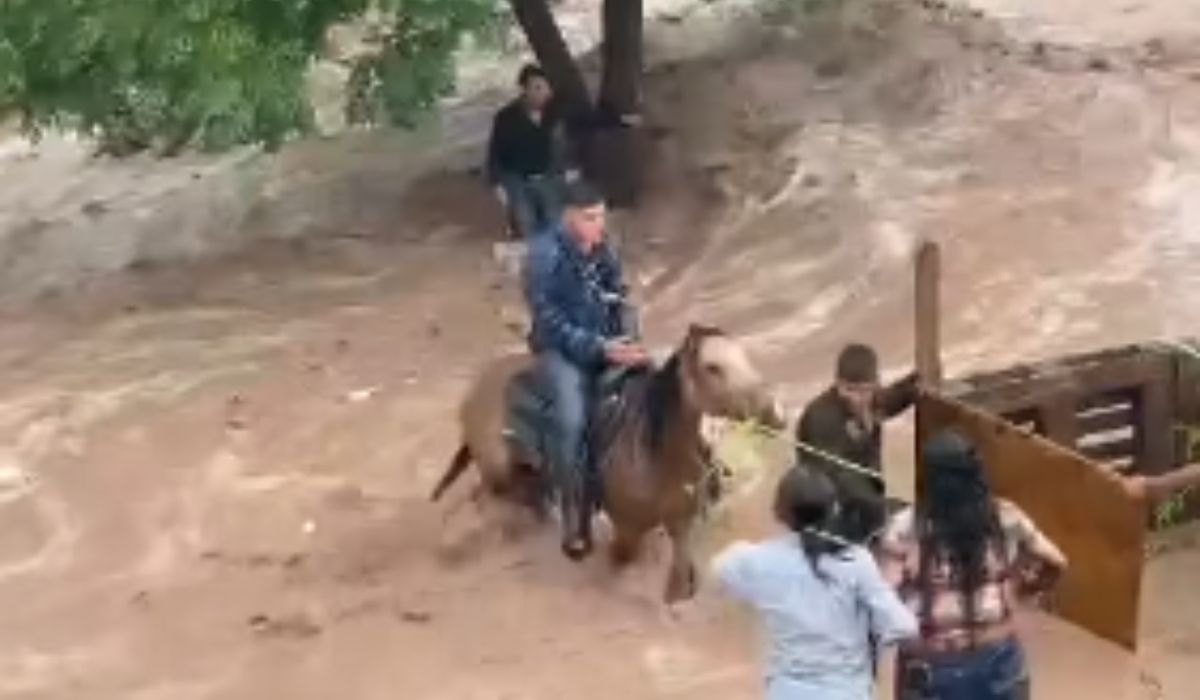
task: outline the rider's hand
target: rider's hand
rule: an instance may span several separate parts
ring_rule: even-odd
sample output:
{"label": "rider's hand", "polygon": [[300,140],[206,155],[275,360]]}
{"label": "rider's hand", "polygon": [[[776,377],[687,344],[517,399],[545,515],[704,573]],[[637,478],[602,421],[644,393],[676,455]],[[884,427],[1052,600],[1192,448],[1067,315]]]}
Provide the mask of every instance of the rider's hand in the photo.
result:
{"label": "rider's hand", "polygon": [[633,367],[649,364],[650,359],[648,353],[639,345],[626,340],[614,340],[605,344],[605,357],[612,364],[624,367]]}

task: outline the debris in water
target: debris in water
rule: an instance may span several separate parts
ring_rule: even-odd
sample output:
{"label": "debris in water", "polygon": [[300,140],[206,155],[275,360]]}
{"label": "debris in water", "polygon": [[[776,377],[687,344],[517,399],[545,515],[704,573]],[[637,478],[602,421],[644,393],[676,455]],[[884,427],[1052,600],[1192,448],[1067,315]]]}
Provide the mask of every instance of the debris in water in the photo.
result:
{"label": "debris in water", "polygon": [[276,619],[262,614],[251,616],[247,623],[254,633],[271,638],[310,638],[321,634],[322,629],[303,614],[295,614]]}
{"label": "debris in water", "polygon": [[366,388],[352,391],[348,393],[346,397],[349,402],[353,403],[357,403],[368,400],[376,395],[381,388],[377,386],[376,386]]}
{"label": "debris in water", "polygon": [[400,610],[398,616],[402,622],[413,624],[429,624],[432,620],[432,614],[426,611],[410,610]]}
{"label": "debris in water", "polygon": [[95,218],[103,215],[110,210],[108,203],[103,200],[94,198],[89,200],[81,207],[81,211],[87,216]]}

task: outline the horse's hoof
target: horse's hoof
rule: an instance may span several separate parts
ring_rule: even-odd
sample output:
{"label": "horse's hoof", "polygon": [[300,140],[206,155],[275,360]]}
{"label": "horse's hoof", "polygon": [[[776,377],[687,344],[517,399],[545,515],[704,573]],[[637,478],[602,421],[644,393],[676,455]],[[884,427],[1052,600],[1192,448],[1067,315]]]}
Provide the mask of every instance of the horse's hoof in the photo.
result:
{"label": "horse's hoof", "polygon": [[563,542],[562,546],[562,550],[565,556],[572,561],[577,562],[581,561],[589,555],[592,549],[592,544],[582,539],[573,539]]}
{"label": "horse's hoof", "polygon": [[665,602],[670,605],[686,601],[695,597],[698,591],[698,580],[695,568],[691,567],[682,578],[675,576],[670,577],[664,598]]}

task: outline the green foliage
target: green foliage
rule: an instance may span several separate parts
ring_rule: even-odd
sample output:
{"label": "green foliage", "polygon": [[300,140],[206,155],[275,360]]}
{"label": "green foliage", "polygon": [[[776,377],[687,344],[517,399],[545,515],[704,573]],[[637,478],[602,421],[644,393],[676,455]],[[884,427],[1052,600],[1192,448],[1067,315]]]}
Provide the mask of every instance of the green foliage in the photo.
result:
{"label": "green foliage", "polygon": [[1158,530],[1166,529],[1181,524],[1187,518],[1189,502],[1194,490],[1189,488],[1160,503],[1155,509],[1154,516],[1154,528]]}
{"label": "green foliage", "polygon": [[44,127],[73,128],[98,136],[106,151],[122,154],[150,148],[168,154],[193,145],[214,151],[249,143],[275,147],[289,136],[312,127],[312,114],[305,90],[305,72],[322,50],[328,28],[358,17],[373,6],[387,12],[394,26],[377,55],[360,57],[351,74],[370,89],[356,91],[357,98],[379,104],[370,121],[383,114],[403,125],[453,87],[453,57],[461,36],[495,17],[493,0],[287,0],[0,0],[0,115],[18,114],[33,133]]}
{"label": "green foliage", "polygon": [[400,126],[413,126],[417,117],[454,88],[454,55],[464,34],[488,35],[497,23],[496,0],[386,0],[385,6],[394,18],[390,30],[381,39],[379,51],[357,62],[351,74],[347,115],[350,123],[377,123],[385,120]]}

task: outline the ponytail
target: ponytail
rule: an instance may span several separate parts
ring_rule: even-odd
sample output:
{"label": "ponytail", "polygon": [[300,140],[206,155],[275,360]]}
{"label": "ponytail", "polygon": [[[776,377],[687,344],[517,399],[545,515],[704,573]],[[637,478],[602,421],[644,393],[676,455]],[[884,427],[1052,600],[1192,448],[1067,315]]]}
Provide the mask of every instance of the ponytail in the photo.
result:
{"label": "ponytail", "polygon": [[822,557],[839,554],[852,544],[824,530],[824,526],[832,520],[836,510],[836,492],[829,478],[809,465],[802,464],[789,470],[780,481],[777,488],[774,509],[777,519],[798,535],[800,548],[815,577],[828,584],[828,578],[822,571],[819,564]]}
{"label": "ponytail", "polygon": [[847,541],[830,533],[813,528],[805,528],[798,533],[801,549],[815,577],[824,583],[828,583],[827,574],[820,568],[819,564],[821,557],[841,555],[851,544]]}

